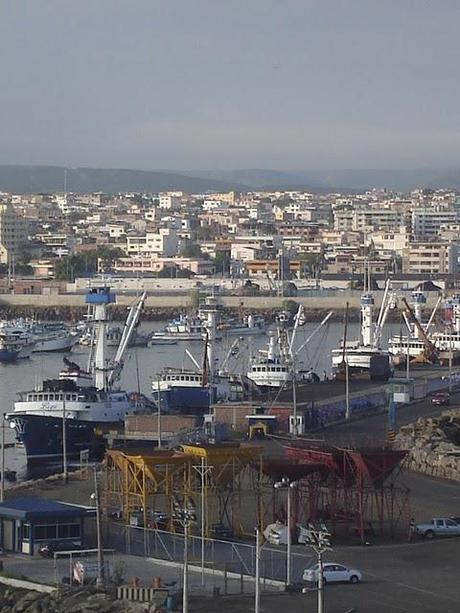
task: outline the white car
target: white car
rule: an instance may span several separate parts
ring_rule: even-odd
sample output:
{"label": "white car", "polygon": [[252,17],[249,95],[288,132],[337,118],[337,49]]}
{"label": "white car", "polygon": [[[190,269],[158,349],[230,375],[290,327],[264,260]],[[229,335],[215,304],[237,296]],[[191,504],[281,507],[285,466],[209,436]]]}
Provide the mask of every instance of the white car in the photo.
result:
{"label": "white car", "polygon": [[[362,574],[359,570],[351,569],[339,564],[331,563],[323,563],[323,573],[324,583],[342,582],[357,583],[362,580]],[[306,568],[303,573],[303,580],[312,583],[318,583],[319,577],[319,566],[318,564],[311,568]]]}

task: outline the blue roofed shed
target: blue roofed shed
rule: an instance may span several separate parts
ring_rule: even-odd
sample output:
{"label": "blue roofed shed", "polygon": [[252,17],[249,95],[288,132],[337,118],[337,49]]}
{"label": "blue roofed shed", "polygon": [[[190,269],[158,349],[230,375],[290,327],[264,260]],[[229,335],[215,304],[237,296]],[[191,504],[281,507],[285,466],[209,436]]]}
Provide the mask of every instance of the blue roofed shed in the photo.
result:
{"label": "blue roofed shed", "polygon": [[55,541],[63,542],[67,541],[71,544],[84,546],[84,519],[95,515],[94,509],[33,496],[21,496],[12,498],[0,504],[0,539],[1,547],[6,551],[20,552],[33,555],[41,545]]}

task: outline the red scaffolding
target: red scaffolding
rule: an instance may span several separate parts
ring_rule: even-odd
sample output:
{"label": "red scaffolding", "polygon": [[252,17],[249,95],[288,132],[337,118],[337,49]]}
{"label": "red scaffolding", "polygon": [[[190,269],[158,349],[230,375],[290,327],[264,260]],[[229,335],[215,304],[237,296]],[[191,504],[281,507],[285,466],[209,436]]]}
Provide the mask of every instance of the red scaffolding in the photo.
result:
{"label": "red scaffolding", "polygon": [[[298,444],[286,446],[284,459],[275,461],[264,460],[263,470],[269,481],[273,482],[284,476],[297,481],[299,485],[294,489],[293,521],[304,526],[311,521],[325,521],[333,534],[357,535],[363,543],[369,534],[394,536],[398,533],[408,535],[410,516],[408,489],[400,486],[398,482],[401,465],[408,452],[381,448],[347,449],[330,446],[305,447]],[[280,495],[273,491],[272,510],[274,519],[285,519],[286,512]]]}

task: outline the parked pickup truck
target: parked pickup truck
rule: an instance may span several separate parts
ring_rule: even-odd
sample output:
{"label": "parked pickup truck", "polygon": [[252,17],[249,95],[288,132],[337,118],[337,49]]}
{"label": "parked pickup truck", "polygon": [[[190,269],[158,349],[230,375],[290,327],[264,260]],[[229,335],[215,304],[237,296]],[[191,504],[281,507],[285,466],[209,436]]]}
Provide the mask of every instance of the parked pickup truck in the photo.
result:
{"label": "parked pickup truck", "polygon": [[415,525],[415,533],[431,540],[436,536],[460,536],[460,523],[458,523],[452,519],[446,518],[434,518],[428,523]]}

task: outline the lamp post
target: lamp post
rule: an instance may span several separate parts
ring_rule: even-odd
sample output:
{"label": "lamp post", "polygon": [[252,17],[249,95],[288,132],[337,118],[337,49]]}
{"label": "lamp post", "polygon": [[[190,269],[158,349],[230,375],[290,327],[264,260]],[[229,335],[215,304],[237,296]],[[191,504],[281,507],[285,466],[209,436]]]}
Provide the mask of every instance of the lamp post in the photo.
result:
{"label": "lamp post", "polygon": [[207,476],[211,472],[214,467],[207,465],[204,457],[201,457],[201,461],[199,466],[194,465],[193,467],[200,476],[201,482],[201,582],[204,587],[205,582],[204,579],[205,557],[205,544],[206,522],[206,498]]}
{"label": "lamp post", "polygon": [[287,547],[286,570],[286,587],[291,584],[291,564],[292,552],[292,525],[291,498],[292,490],[297,487],[298,483],[295,481],[290,481],[288,477],[284,477],[273,485],[275,489],[286,489],[287,493]]}
{"label": "lamp post", "polygon": [[189,500],[184,499],[182,503],[176,498],[173,503],[173,518],[177,519],[180,522],[184,529],[184,555],[183,578],[183,600],[182,613],[188,613],[188,545],[189,527],[192,522],[196,522],[196,511],[193,503]]}
{"label": "lamp post", "polygon": [[95,490],[93,494],[91,494],[91,499],[95,501],[96,513],[96,522],[97,544],[97,556],[98,560],[97,569],[97,575],[96,584],[98,587],[102,587],[104,583],[104,564],[102,542],[101,519],[101,514],[99,490],[97,467],[94,464],[94,486]]}
{"label": "lamp post", "polygon": [[327,550],[331,551],[332,550],[329,538],[331,536],[326,526],[323,523],[318,530],[313,524],[309,524],[307,532],[305,544],[313,549],[317,555],[318,563],[318,588],[317,613],[324,613],[324,588],[323,565],[323,555]]}
{"label": "lamp post", "polygon": [[256,539],[255,562],[255,600],[254,613],[260,613],[260,556],[261,546],[260,542],[261,538],[260,529],[258,526],[256,529]]}
{"label": "lamp post", "polygon": [[63,463],[63,479],[64,483],[67,483],[68,479],[67,449],[67,434],[66,429],[67,431],[66,425],[67,427],[66,420],[66,395],[65,390],[62,395],[62,441]]}
{"label": "lamp post", "polygon": [[0,477],[1,481],[0,490],[0,502],[4,502],[5,478],[5,416],[3,413],[2,417],[1,430],[2,428],[1,443],[1,468],[0,466],[1,473]]}

